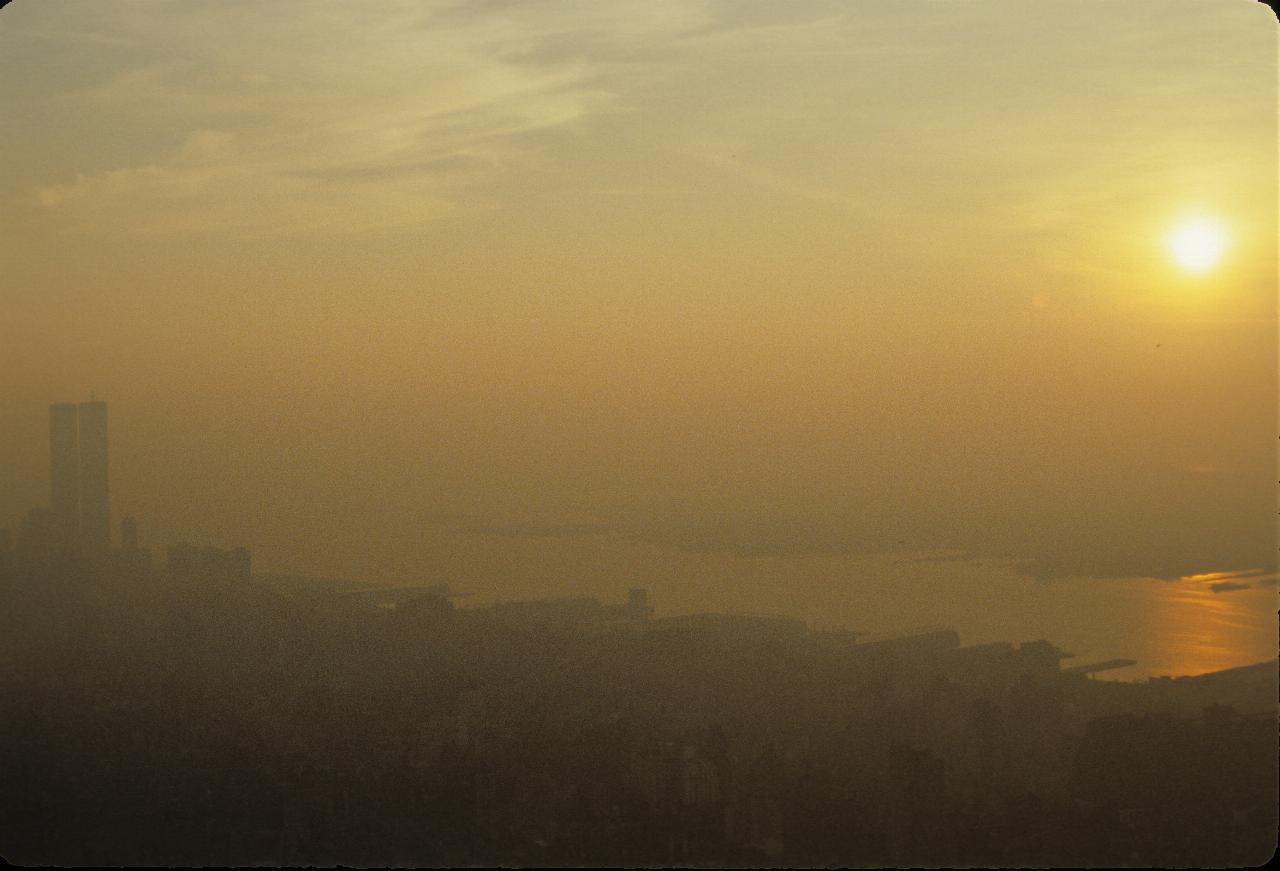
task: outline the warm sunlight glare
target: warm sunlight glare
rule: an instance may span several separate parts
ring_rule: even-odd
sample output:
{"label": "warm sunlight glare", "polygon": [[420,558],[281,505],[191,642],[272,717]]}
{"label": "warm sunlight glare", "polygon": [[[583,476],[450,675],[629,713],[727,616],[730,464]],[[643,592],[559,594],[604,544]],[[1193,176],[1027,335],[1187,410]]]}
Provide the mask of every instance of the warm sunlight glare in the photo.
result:
{"label": "warm sunlight glare", "polygon": [[1216,264],[1220,259],[1225,248],[1225,239],[1221,226],[1215,221],[1205,218],[1197,218],[1187,220],[1178,225],[1169,238],[1169,250],[1177,264],[1187,271],[1202,272]]}

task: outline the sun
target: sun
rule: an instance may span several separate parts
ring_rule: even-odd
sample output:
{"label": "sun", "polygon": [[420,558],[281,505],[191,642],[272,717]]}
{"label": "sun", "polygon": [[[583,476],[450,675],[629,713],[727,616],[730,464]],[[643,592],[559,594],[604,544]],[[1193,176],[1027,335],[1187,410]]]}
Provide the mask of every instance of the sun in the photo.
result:
{"label": "sun", "polygon": [[1205,272],[1219,262],[1226,248],[1226,238],[1220,223],[1210,218],[1197,217],[1185,220],[1176,226],[1168,238],[1168,246],[1171,256],[1178,265],[1187,271],[1197,273]]}

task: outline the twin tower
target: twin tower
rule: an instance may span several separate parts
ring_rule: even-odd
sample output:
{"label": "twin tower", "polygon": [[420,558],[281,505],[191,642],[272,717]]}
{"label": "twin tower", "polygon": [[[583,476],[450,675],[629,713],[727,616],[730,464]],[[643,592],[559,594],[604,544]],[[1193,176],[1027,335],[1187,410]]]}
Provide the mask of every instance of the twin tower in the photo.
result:
{"label": "twin tower", "polygon": [[110,523],[108,478],[107,406],[102,400],[78,403],[59,403],[50,406],[50,447],[51,515],[60,535],[66,543],[77,542],[86,553],[105,553],[110,546]]}

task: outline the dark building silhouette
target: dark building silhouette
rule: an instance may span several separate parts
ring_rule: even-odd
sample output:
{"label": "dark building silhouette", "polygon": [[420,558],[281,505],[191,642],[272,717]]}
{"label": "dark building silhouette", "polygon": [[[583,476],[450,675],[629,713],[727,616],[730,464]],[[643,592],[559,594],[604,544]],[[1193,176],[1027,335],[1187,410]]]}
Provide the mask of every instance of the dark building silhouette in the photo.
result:
{"label": "dark building silhouette", "polygon": [[110,529],[108,473],[107,408],[104,401],[81,402],[78,409],[79,473],[80,508],[80,534],[82,543],[88,553],[104,553],[110,545]]}
{"label": "dark building silhouette", "polygon": [[80,468],[77,407],[69,402],[50,405],[49,414],[50,461],[50,509],[54,535],[60,538],[63,547],[68,547],[78,540],[80,528],[80,507],[79,478]]}

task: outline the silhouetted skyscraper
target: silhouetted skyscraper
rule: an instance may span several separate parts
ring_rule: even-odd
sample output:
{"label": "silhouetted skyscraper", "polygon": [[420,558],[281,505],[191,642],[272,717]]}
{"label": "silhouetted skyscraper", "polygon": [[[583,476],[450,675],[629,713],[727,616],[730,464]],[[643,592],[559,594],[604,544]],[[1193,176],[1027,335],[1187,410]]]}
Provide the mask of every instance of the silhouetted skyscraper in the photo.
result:
{"label": "silhouetted skyscraper", "polygon": [[66,547],[77,541],[80,527],[79,496],[79,464],[77,408],[73,403],[58,403],[50,406],[50,508],[55,535],[60,541],[62,547]]}
{"label": "silhouetted skyscraper", "polygon": [[106,552],[110,543],[108,472],[107,411],[105,401],[81,402],[78,408],[80,519],[81,541],[88,552]]}

